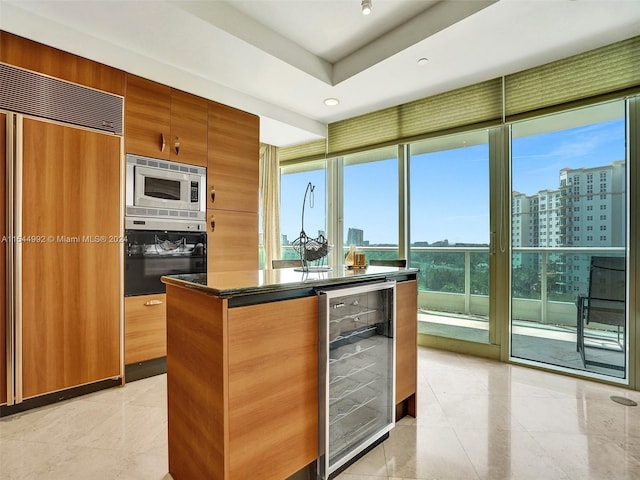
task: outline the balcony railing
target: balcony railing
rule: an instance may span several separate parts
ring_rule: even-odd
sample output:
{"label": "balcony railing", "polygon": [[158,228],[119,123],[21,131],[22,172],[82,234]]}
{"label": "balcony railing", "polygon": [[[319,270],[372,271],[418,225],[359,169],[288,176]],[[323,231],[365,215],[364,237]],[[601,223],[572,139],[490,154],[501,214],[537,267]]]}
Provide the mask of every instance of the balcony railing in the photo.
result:
{"label": "balcony railing", "polygon": [[[590,257],[594,255],[622,256],[626,253],[624,247],[549,247],[514,247],[512,251],[512,317],[516,320],[545,324],[575,327],[576,317],[576,299],[580,293],[587,293]],[[421,269],[418,278],[418,309],[473,317],[487,320],[489,311],[489,247],[410,247],[410,266]],[[365,252],[367,261],[373,259],[398,258],[398,247],[363,246],[358,248]],[[283,246],[283,258],[296,258],[296,253],[291,247]]]}

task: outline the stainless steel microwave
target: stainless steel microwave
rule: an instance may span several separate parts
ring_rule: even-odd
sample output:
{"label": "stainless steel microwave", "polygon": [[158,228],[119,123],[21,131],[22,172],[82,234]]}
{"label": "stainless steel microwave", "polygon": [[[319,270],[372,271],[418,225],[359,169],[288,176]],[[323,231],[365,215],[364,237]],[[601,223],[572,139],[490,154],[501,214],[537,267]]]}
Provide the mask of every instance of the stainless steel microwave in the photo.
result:
{"label": "stainless steel microwave", "polygon": [[190,165],[135,155],[127,153],[126,160],[126,216],[164,217],[188,219],[200,218],[204,219],[206,211],[206,168],[194,165]]}

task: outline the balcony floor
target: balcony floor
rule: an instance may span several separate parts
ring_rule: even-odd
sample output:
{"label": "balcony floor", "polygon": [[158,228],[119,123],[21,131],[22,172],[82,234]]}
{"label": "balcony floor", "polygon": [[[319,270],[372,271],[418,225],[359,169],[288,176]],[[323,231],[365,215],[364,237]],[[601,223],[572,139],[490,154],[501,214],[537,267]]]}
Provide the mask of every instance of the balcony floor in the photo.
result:
{"label": "balcony floor", "polygon": [[[516,321],[512,331],[512,356],[516,359],[523,359],[566,368],[624,378],[624,353],[613,349],[614,338],[610,336],[601,336],[597,339],[587,340],[586,357],[589,362],[598,362],[609,366],[605,367],[588,364],[586,368],[576,347],[576,329],[523,321]],[[489,325],[486,318],[470,316],[445,314],[438,312],[420,312],[418,316],[418,333],[445,337],[480,343],[489,343]]]}

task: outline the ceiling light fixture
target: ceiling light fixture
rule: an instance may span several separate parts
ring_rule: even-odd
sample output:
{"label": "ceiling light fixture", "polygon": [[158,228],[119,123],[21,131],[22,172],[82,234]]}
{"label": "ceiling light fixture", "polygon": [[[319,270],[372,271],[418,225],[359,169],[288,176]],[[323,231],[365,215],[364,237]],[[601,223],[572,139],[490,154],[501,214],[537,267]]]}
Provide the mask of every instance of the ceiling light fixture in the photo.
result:
{"label": "ceiling light fixture", "polygon": [[424,57],[418,59],[417,64],[420,66],[424,66],[428,64],[428,59]]}
{"label": "ceiling light fixture", "polygon": [[361,4],[362,12],[363,15],[368,15],[371,13],[372,9],[372,4],[371,0],[362,0]]}
{"label": "ceiling light fixture", "polygon": [[338,99],[336,98],[328,98],[324,100],[325,105],[328,106],[336,106],[340,103]]}

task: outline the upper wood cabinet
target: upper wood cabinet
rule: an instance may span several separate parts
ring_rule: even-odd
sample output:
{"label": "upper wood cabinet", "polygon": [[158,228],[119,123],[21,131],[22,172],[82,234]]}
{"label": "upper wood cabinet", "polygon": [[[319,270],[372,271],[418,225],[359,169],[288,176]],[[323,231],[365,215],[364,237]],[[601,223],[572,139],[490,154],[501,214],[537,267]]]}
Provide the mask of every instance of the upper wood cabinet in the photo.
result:
{"label": "upper wood cabinet", "polygon": [[170,155],[169,140],[171,116],[171,88],[143,78],[127,74],[127,86],[125,102],[126,109],[125,148],[127,153],[133,153],[156,158],[169,159]]}
{"label": "upper wood cabinet", "polygon": [[125,138],[126,152],[156,158],[203,166],[207,166],[207,100],[143,78],[127,74],[126,107],[126,129]]}
{"label": "upper wood cabinet", "polygon": [[172,89],[171,102],[171,136],[170,147],[171,160],[207,167],[207,139],[208,101],[202,98],[187,93]]}
{"label": "upper wood cabinet", "polygon": [[208,138],[208,183],[207,208],[214,208],[220,210],[240,211],[258,213],[259,165],[259,117],[249,113],[211,101],[209,105]]}
{"label": "upper wood cabinet", "polygon": [[0,61],[11,65],[65,80],[115,94],[123,96],[125,87],[125,72],[109,66],[21,37],[9,33],[4,31],[0,31]]}

